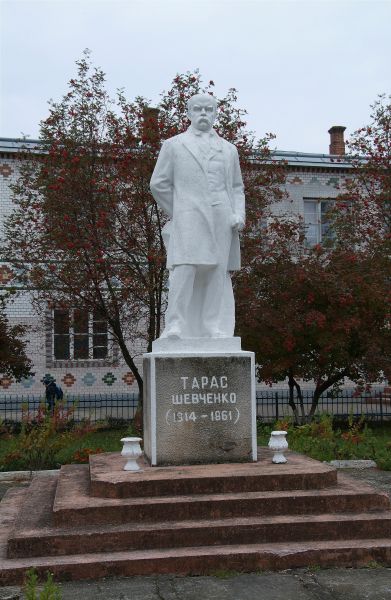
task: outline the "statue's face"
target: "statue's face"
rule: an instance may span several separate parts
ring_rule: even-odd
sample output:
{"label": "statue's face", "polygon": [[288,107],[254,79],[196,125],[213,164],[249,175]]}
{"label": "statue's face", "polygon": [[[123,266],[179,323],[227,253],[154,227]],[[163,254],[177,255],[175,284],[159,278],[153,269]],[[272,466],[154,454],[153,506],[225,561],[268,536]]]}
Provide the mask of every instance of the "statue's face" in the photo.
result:
{"label": "statue's face", "polygon": [[201,131],[207,131],[212,128],[216,115],[216,111],[215,102],[207,95],[197,95],[191,103],[188,113],[188,118],[190,119],[192,126]]}

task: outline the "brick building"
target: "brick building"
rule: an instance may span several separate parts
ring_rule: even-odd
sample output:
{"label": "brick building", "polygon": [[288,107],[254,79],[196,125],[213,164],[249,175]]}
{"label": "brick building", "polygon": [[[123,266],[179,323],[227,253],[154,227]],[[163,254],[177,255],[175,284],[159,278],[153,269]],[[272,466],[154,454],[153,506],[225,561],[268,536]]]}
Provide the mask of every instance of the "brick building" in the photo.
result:
{"label": "brick building", "polygon": [[[138,392],[133,375],[122,361],[117,348],[111,343],[105,323],[95,319],[93,314],[84,314],[76,309],[71,315],[66,311],[48,309],[42,314],[37,314],[32,305],[29,294],[26,290],[8,306],[8,316],[11,322],[20,322],[29,326],[28,352],[34,363],[35,375],[18,383],[6,376],[0,376],[0,399],[24,396],[40,398],[43,393],[42,377],[49,374],[54,377],[68,397],[80,398],[94,396],[108,397]],[[351,166],[344,156],[344,127],[333,127],[329,130],[330,136],[329,154],[320,154],[279,151],[274,152],[275,158],[286,161],[288,199],[276,206],[276,211],[286,212],[287,209],[303,216],[307,227],[308,244],[320,243],[328,231],[325,217],[328,205],[340,192],[350,174]],[[12,209],[12,199],[9,185],[18,178],[16,155],[21,145],[35,145],[37,141],[0,138],[0,239],[4,218]],[[15,283],[15,275],[10,265],[4,260],[0,265],[0,291]],[[140,363],[144,347],[137,348]]]}

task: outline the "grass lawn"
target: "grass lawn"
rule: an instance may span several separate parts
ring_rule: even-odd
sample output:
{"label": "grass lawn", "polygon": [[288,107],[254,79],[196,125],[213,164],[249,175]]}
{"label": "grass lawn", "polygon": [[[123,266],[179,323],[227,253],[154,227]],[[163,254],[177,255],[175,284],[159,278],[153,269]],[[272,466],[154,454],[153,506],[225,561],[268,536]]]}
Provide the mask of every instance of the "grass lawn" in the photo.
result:
{"label": "grass lawn", "polygon": [[[353,422],[349,425],[333,427],[331,419],[323,415],[319,420],[309,425],[294,427],[289,423],[273,425],[258,423],[258,445],[267,446],[271,431],[276,428],[287,428],[288,432],[287,440],[291,449],[322,461],[328,461],[336,459],[373,459],[381,469],[391,470],[391,422],[380,425],[366,426],[362,423]],[[88,462],[88,453],[101,452],[118,452],[122,449],[121,438],[134,434],[130,425],[110,429],[107,424],[94,431],[88,431],[76,437],[67,438],[61,448],[48,451],[43,468],[54,468],[64,464]],[[5,461],[6,455],[20,451],[20,435],[4,435],[0,436],[0,471],[17,470],[29,470],[31,464],[30,455],[34,453],[44,455],[50,445],[60,434],[53,436],[48,441],[38,436],[31,442],[31,449],[24,449],[24,460]]]}
{"label": "grass lawn", "polygon": [[62,450],[57,453],[56,458],[60,464],[67,464],[79,461],[71,460],[76,451],[86,448],[95,449],[99,448],[104,452],[119,452],[122,448],[121,438],[131,434],[130,427],[125,428],[93,432],[87,434],[81,438],[75,440]]}

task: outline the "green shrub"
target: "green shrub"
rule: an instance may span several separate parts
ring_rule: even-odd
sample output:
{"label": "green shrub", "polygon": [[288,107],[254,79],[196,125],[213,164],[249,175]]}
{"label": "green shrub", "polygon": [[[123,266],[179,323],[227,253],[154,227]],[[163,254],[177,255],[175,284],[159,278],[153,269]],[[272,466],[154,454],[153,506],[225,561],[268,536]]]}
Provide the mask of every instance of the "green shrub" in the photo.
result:
{"label": "green shrub", "polygon": [[13,434],[17,434],[20,433],[21,429],[21,424],[19,421],[15,421],[8,419],[0,419],[0,436],[4,436],[6,437]]}
{"label": "green shrub", "polygon": [[389,442],[381,446],[376,448],[375,449],[374,457],[373,457],[379,469],[391,471],[391,443]]}
{"label": "green shrub", "polygon": [[48,411],[43,403],[34,415],[23,409],[21,433],[15,437],[15,441],[11,450],[3,457],[1,468],[9,470],[39,470],[59,467],[55,457],[59,451],[67,446],[73,439],[80,437],[93,430],[93,426],[89,423],[83,423],[79,425],[73,425],[73,409],[65,409],[62,403],[57,403],[52,413]]}
{"label": "green shrub", "polygon": [[40,593],[37,588],[38,586],[38,577],[36,571],[33,569],[29,569],[26,574],[25,584],[24,585],[23,590],[26,600],[61,600],[62,596],[60,590],[53,580],[53,575],[48,572],[46,581]]}
{"label": "green shrub", "polygon": [[128,419],[126,419],[118,417],[109,416],[106,418],[107,428],[108,429],[123,429],[127,427],[132,428],[132,426]]}

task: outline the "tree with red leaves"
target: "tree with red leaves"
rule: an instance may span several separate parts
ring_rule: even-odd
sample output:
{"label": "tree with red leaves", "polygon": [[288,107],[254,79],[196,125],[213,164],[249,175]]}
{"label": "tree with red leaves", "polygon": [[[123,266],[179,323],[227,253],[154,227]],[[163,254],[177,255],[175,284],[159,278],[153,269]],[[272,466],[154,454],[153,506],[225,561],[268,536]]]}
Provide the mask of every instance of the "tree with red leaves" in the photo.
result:
{"label": "tree with red leaves", "polygon": [[23,378],[31,375],[31,370],[32,364],[26,353],[26,341],[24,338],[26,331],[26,327],[20,324],[16,325],[11,325],[5,313],[5,296],[0,299],[0,374],[4,376],[13,377],[18,381]]}
{"label": "tree with red leaves", "polygon": [[339,243],[352,247],[370,246],[374,248],[380,245],[384,252],[389,255],[391,232],[391,96],[380,95],[371,108],[371,120],[370,124],[357,130],[348,142],[349,153],[352,164],[352,174],[347,183],[345,192],[340,195],[334,216],[334,228],[337,232]]}
{"label": "tree with red leaves", "polygon": [[[258,379],[270,383],[288,379],[290,403],[296,422],[306,422],[314,417],[321,394],[330,388],[337,387],[347,378],[360,386],[383,380],[391,373],[390,357],[391,345],[390,314],[390,195],[391,167],[390,105],[385,106],[380,100],[375,104],[372,124],[356,132],[349,145],[354,152],[352,177],[346,193],[340,196],[332,213],[334,237],[326,245],[307,248],[303,224],[285,216],[273,219],[263,228],[262,235],[252,237],[246,247],[251,258],[237,277],[237,307],[239,331],[246,347],[256,353]],[[307,414],[299,379],[315,384],[312,404]]]}
{"label": "tree with red leaves", "polygon": [[[50,116],[41,123],[41,150],[22,154],[20,164],[20,177],[14,188],[15,209],[7,224],[8,256],[18,267],[25,281],[36,290],[35,295],[38,302],[66,308],[76,307],[94,313],[107,322],[112,336],[136,379],[141,393],[143,381],[131,349],[140,338],[148,350],[161,332],[165,301],[166,272],[164,247],[161,232],[165,218],[158,208],[149,190],[149,182],[163,140],[184,131],[188,126],[186,102],[191,96],[201,91],[212,94],[213,81],[203,88],[199,71],[176,76],[170,89],[162,94],[158,109],[150,109],[148,101],[140,97],[129,103],[121,90],[115,101],[111,101],[104,87],[105,75],[100,69],[92,68],[88,52],[78,61],[78,76],[69,82],[69,91],[60,102],[50,102]],[[232,88],[223,99],[218,100],[217,132],[237,145],[240,155],[246,183],[249,211],[259,216],[265,206],[280,195],[280,184],[283,179],[281,168],[269,161],[268,136],[258,142],[245,129],[244,112],[236,107],[237,95]]]}
{"label": "tree with red leaves", "polygon": [[[314,416],[321,394],[339,385],[347,378],[362,386],[366,383],[383,380],[383,373],[390,370],[389,358],[391,347],[391,340],[387,317],[389,313],[389,296],[385,295],[385,282],[377,279],[377,263],[374,257],[336,248],[332,251],[321,247],[306,249],[303,238],[298,232],[295,224],[275,222],[264,235],[264,245],[251,265],[240,273],[237,283],[237,305],[239,320],[239,328],[245,347],[256,353],[258,379],[271,384],[288,379],[290,403],[296,422],[305,422]],[[315,384],[313,399],[308,414],[305,408],[299,379]]]}

